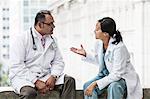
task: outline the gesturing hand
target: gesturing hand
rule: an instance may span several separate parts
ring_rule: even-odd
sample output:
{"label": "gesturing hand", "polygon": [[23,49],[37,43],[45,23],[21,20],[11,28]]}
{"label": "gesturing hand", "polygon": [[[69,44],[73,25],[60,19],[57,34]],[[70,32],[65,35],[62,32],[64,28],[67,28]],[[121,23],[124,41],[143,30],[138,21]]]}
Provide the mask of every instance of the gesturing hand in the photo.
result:
{"label": "gesturing hand", "polygon": [[81,44],[81,49],[80,49],[73,47],[70,48],[71,51],[78,54],[86,57],[86,52],[82,45]]}

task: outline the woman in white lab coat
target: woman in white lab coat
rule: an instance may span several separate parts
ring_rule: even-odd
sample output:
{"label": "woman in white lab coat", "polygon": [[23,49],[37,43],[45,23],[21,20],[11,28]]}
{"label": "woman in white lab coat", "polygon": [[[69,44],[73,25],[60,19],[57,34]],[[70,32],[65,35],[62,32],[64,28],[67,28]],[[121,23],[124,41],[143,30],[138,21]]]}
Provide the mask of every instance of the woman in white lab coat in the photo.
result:
{"label": "woman in white lab coat", "polygon": [[[98,95],[100,95],[103,91],[103,90],[107,88],[107,92],[108,94],[107,99],[122,99],[126,94],[126,98],[129,99],[142,99],[143,94],[142,92],[142,88],[140,82],[139,77],[130,61],[130,56],[128,51],[122,40],[122,37],[119,31],[117,30],[116,29],[116,25],[115,21],[111,18],[109,17],[105,17],[105,18],[98,20],[97,25],[96,23],[95,35],[96,39],[101,40],[102,40],[103,43],[100,42],[97,44],[95,57],[91,57],[85,50],[82,45],[80,49],[72,47],[71,50],[72,51],[85,57],[85,60],[91,62],[95,63],[96,62],[99,64],[100,68],[99,74],[93,79],[89,81],[84,84],[84,98],[87,99],[98,99]],[[104,65],[103,62],[103,58],[104,60]],[[103,46],[103,50],[102,49]]]}

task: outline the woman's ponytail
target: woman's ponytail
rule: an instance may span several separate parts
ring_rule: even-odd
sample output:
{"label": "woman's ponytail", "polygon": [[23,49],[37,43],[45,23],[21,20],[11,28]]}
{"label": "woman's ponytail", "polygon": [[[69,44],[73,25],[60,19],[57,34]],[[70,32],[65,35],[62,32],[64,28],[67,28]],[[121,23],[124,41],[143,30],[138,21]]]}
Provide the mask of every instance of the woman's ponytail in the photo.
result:
{"label": "woman's ponytail", "polygon": [[115,31],[113,39],[114,37],[115,41],[113,42],[112,43],[112,44],[116,44],[116,45],[121,41],[123,41],[122,38],[120,31],[116,30],[118,31]]}

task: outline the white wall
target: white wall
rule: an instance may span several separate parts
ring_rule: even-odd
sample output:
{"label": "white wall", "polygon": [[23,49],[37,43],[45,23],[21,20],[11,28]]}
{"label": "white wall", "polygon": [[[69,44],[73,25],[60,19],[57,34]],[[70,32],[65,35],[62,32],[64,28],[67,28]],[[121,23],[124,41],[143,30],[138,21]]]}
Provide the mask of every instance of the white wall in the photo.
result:
{"label": "white wall", "polygon": [[149,77],[150,71],[150,59],[149,61],[150,53],[150,43],[149,45],[150,39],[150,0],[148,3],[147,1],[144,5],[144,17],[143,15],[144,19],[143,26],[144,24],[143,29],[143,34],[142,32],[143,38],[143,54],[142,52],[143,56],[144,59],[142,60],[144,61],[143,68],[143,75],[144,83],[143,81],[144,87],[149,88],[150,88],[150,75]]}

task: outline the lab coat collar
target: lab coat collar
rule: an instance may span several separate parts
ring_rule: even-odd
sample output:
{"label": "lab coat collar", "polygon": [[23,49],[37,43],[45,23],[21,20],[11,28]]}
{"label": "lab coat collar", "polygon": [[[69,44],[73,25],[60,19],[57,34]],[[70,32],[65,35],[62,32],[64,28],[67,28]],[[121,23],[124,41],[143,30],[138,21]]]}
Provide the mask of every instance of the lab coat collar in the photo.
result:
{"label": "lab coat collar", "polygon": [[33,32],[33,36],[36,37],[42,38],[42,36],[33,26],[32,30]]}
{"label": "lab coat collar", "polygon": [[50,35],[46,35],[42,36],[33,26],[32,30],[33,32],[33,36],[36,38],[40,38],[40,40],[43,36],[45,38],[48,37],[52,37]]}
{"label": "lab coat collar", "polygon": [[109,44],[110,46],[115,39],[111,37],[109,41]]}
{"label": "lab coat collar", "polygon": [[[52,37],[49,35],[44,35],[45,39],[46,39],[45,46],[45,51],[44,51],[45,53],[53,41]],[[33,36],[36,38],[41,40],[42,36],[33,26],[32,30],[33,32]]]}
{"label": "lab coat collar", "polygon": [[109,55],[112,51],[114,47],[113,46],[115,45],[111,43],[116,39],[110,38],[107,50],[106,51],[105,56]]}
{"label": "lab coat collar", "polygon": [[115,44],[113,44],[111,43],[115,41],[115,39],[111,37],[108,44],[108,48],[107,49],[111,50]]}
{"label": "lab coat collar", "polygon": [[49,36],[49,39],[46,39],[45,50],[44,52],[48,51],[47,50],[51,45],[53,41],[53,40],[51,36]]}

